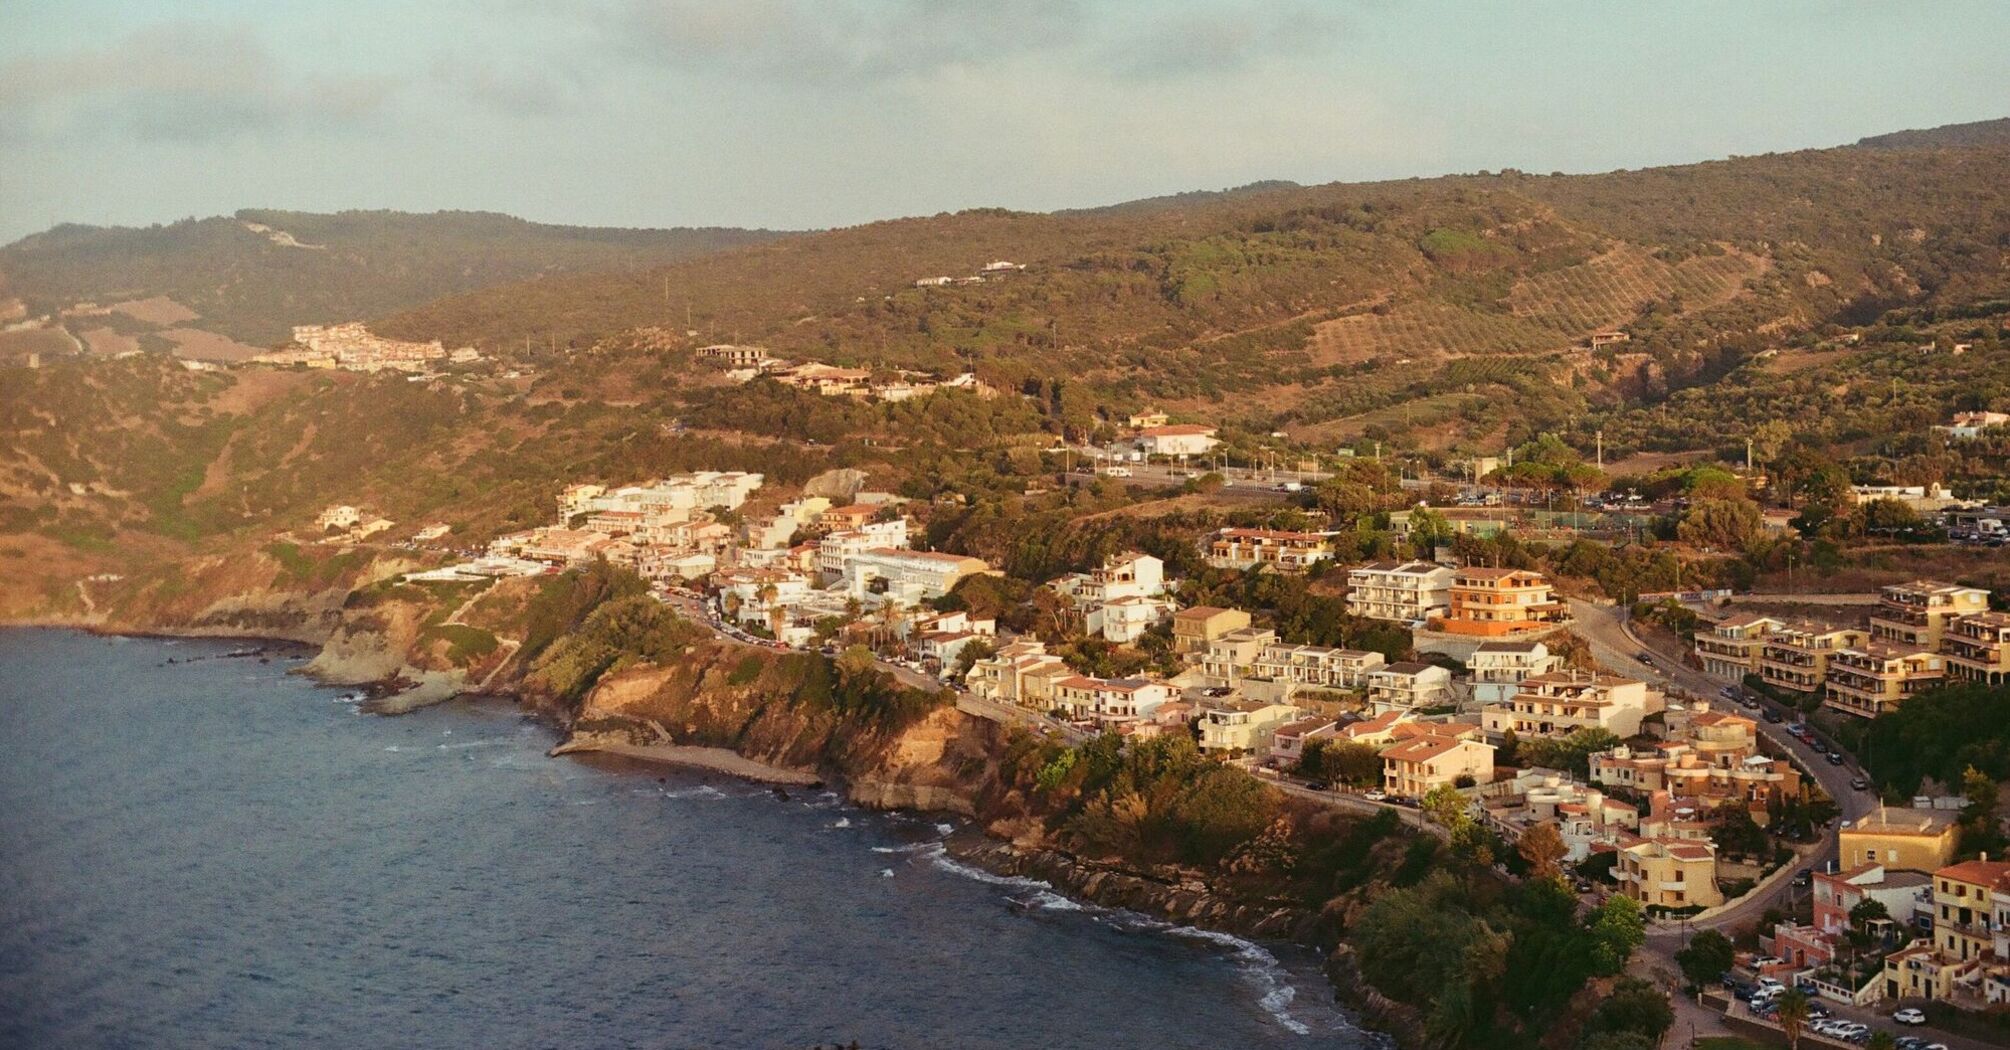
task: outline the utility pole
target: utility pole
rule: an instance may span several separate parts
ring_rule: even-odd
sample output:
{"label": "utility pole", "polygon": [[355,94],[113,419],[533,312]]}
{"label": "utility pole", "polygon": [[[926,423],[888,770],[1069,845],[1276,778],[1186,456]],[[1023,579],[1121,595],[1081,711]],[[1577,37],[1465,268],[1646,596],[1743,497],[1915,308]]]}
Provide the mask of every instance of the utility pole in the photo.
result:
{"label": "utility pole", "polygon": [[1596,465],[1598,469],[1602,471],[1603,464],[1602,461],[1602,427],[1596,431]]}
{"label": "utility pole", "polygon": [[1749,476],[1753,471],[1753,440],[1749,437],[1745,441],[1746,449],[1745,464]]}

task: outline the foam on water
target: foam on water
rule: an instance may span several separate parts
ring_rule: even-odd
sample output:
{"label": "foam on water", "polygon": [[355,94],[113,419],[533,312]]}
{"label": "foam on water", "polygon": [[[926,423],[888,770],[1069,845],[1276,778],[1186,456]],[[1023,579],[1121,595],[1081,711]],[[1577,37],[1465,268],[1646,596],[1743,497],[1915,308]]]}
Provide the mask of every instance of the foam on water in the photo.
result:
{"label": "foam on water", "polygon": [[847,829],[852,827],[852,823],[848,817],[842,817],[827,826],[832,829]]}

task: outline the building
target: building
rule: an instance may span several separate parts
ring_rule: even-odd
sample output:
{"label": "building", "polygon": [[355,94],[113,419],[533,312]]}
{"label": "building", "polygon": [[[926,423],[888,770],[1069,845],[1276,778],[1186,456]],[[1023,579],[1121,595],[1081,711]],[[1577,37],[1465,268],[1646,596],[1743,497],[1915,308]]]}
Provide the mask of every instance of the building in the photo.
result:
{"label": "building", "polygon": [[885,522],[872,522],[853,528],[845,528],[827,533],[817,542],[816,565],[825,582],[844,578],[851,560],[871,550],[904,549],[909,546],[909,528],[906,518],[896,518]]}
{"label": "building", "polygon": [[362,512],[358,507],[347,505],[334,505],[323,510],[316,520],[316,527],[325,531],[330,529],[347,530],[360,524],[362,520]]}
{"label": "building", "polygon": [[1834,653],[1842,649],[1862,645],[1868,640],[1868,633],[1860,628],[1799,623],[1783,625],[1769,633],[1761,651],[1760,678],[1773,689],[1812,695],[1820,693],[1826,684],[1828,664]]}
{"label": "building", "polygon": [[1931,580],[1918,580],[1907,583],[1887,586],[1881,589],[1878,607],[1870,619],[1871,637],[1879,641],[1931,651],[1938,651],[1946,627],[1957,617],[1989,611],[1989,593],[1986,589],[1967,587]]}
{"label": "building", "polygon": [[1852,496],[1856,503],[1863,504],[1879,500],[1891,500],[1901,503],[1922,514],[1938,511],[1954,500],[1952,491],[1938,483],[1929,485],[1907,486],[1886,486],[1858,485],[1852,486]]}
{"label": "building", "polygon": [[1473,699],[1482,704],[1503,702],[1518,691],[1520,683],[1530,676],[1548,673],[1561,667],[1561,658],[1551,653],[1542,641],[1517,641],[1491,640],[1480,643],[1465,663],[1471,678]]}
{"label": "building", "polygon": [[1058,591],[1071,597],[1080,605],[1134,597],[1156,597],[1165,593],[1164,562],[1157,557],[1132,550],[1107,557],[1100,567],[1088,573],[1071,574],[1057,579],[1052,585]]}
{"label": "building", "polygon": [[1226,528],[1215,534],[1208,547],[1208,561],[1216,567],[1241,569],[1268,565],[1283,569],[1302,570],[1318,562],[1332,559],[1332,532],[1308,532],[1247,528]]}
{"label": "building", "polygon": [[817,525],[826,530],[857,530],[875,521],[883,507],[862,502],[842,506],[828,508],[817,515]]}
{"label": "building", "polygon": [[1449,596],[1455,570],[1425,560],[1398,564],[1390,562],[1373,563],[1350,570],[1347,609],[1350,615],[1406,623],[1419,623],[1445,614],[1449,607]]}
{"label": "building", "polygon": [[1984,859],[1941,867],[1932,872],[1933,938],[1887,957],[1884,974],[1886,997],[1966,1000],[1979,1006],[2006,984],[2003,978],[2010,972],[2010,959],[1997,954],[1997,941],[2004,933],[1998,916],[1999,898],[2010,903],[2010,862]]}
{"label": "building", "polygon": [[1172,618],[1173,651],[1183,657],[1192,658],[1205,653],[1210,643],[1232,631],[1250,627],[1250,615],[1244,610],[1204,606],[1197,606],[1175,612]]}
{"label": "building", "polygon": [[962,555],[883,548],[877,548],[855,555],[846,564],[844,590],[852,596],[869,603],[875,600],[913,606],[947,595],[962,579],[989,571],[989,566],[980,559]]}
{"label": "building", "polygon": [[1139,430],[1136,440],[1137,448],[1148,455],[1162,455],[1182,458],[1205,454],[1221,443],[1216,437],[1216,428],[1190,424],[1174,424],[1145,427]]}
{"label": "building", "polygon": [[1200,747],[1204,750],[1232,755],[1266,754],[1270,750],[1276,731],[1301,716],[1301,710],[1292,704],[1238,697],[1205,705],[1200,716]]}
{"label": "building", "polygon": [[1134,643],[1152,627],[1168,618],[1173,612],[1175,604],[1170,598],[1132,596],[1096,603],[1084,612],[1084,626],[1086,631],[1113,643],[1126,645]]}
{"label": "building", "polygon": [[1367,673],[1367,700],[1376,712],[1425,709],[1449,705],[1454,699],[1450,670],[1438,665],[1412,661],[1402,661],[1375,668]]}
{"label": "building", "polygon": [[1384,767],[1384,790],[1396,797],[1420,798],[1439,786],[1472,787],[1489,783],[1493,776],[1494,746],[1465,736],[1433,731],[1389,745],[1380,752]]}
{"label": "building", "polygon": [[975,660],[965,679],[965,687],[977,697],[1037,707],[1043,710],[1051,708],[1053,694],[1050,689],[1034,703],[1027,703],[1027,684],[1029,677],[1042,670],[1060,669],[1066,671],[1065,661],[1059,656],[1047,652],[1043,643],[1035,639],[1023,638],[1001,646],[993,655]]}
{"label": "building", "polygon": [[1946,811],[1880,806],[1877,810],[1853,822],[1843,823],[1838,832],[1840,862],[1845,868],[1873,864],[1896,870],[1932,871],[1950,864],[1958,846],[1957,814]]}
{"label": "building", "polygon": [[1670,841],[1649,839],[1619,849],[1619,860],[1613,871],[1621,893],[1638,901],[1645,907],[1669,909],[1708,908],[1723,903],[1723,895],[1716,882],[1716,848],[1708,841]]}
{"label": "building", "polygon": [[758,368],[771,359],[767,351],[762,347],[727,344],[717,344],[698,348],[697,354],[700,359],[716,363],[729,368]]}
{"label": "building", "polygon": [[1915,912],[1930,914],[1932,907],[1932,878],[1925,873],[1887,870],[1882,864],[1861,864],[1836,872],[1815,872],[1812,882],[1812,927],[1823,936],[1834,938],[1846,933],[1851,927],[1850,913],[1867,899],[1881,903],[1894,924],[1909,928],[1913,926]]}
{"label": "building", "polygon": [[1295,767],[1303,756],[1305,744],[1336,738],[1337,728],[1334,718],[1314,715],[1291,720],[1273,731],[1271,746],[1267,758],[1271,765],[1281,768]]}
{"label": "building", "polygon": [[1955,412],[1949,425],[1933,427],[1953,440],[1972,440],[1982,437],[1985,430],[2010,426],[2010,413],[1987,411]]}
{"label": "building", "polygon": [[1829,709],[1863,718],[1875,718],[1888,713],[1917,693],[1940,687],[1946,676],[1946,660],[1941,654],[1905,644],[1892,644],[1875,641],[1862,645],[1837,650],[1829,659],[1823,705]]}
{"label": "building", "polygon": [[1563,670],[1524,678],[1515,694],[1506,701],[1482,708],[1482,723],[1490,734],[1500,735],[1511,729],[1519,736],[1562,737],[1583,728],[1602,728],[1622,738],[1638,735],[1642,718],[1660,709],[1660,694],[1650,693],[1644,682],[1601,672]]}
{"label": "building", "polygon": [[1746,616],[1726,620],[1712,625],[1707,634],[1699,632],[1695,636],[1694,650],[1706,673],[1718,679],[1730,682],[1741,682],[1746,676],[1760,674],[1761,656],[1768,634],[1784,626],[1783,622],[1767,616]]}
{"label": "building", "polygon": [[1945,657],[1949,675],[1957,680],[1994,685],[2010,684],[2010,613],[1991,611],[1963,616],[1946,627],[1940,649]]}
{"label": "building", "polygon": [[1569,620],[1568,606],[1556,599],[1553,586],[1543,574],[1528,570],[1467,567],[1455,570],[1450,584],[1448,610],[1435,626],[1446,633],[1494,637],[1548,630]]}
{"label": "building", "polygon": [[1066,712],[1071,718],[1109,724],[1150,718],[1157,708],[1173,698],[1174,690],[1166,683],[1140,678],[1105,679],[1074,675],[1055,682],[1054,707]]}
{"label": "building", "polygon": [[1572,780],[1568,775],[1553,770],[1533,768],[1518,770],[1512,778],[1488,785],[1481,802],[1482,818],[1509,842],[1514,842],[1531,826],[1548,822],[1556,827],[1566,846],[1565,864],[1576,864],[1587,858],[1596,846],[1611,847],[1638,839],[1639,813],[1632,804],[1608,797],[1604,792]]}
{"label": "building", "polygon": [[1276,632],[1263,628],[1245,627],[1230,631],[1211,641],[1199,661],[1202,674],[1216,684],[1233,687],[1249,676],[1256,662],[1266,647],[1276,643]]}
{"label": "building", "polygon": [[1127,425],[1134,430],[1143,430],[1167,425],[1169,421],[1168,415],[1161,411],[1149,409],[1143,412],[1130,415],[1127,420]]}
{"label": "building", "polygon": [[1624,744],[1589,755],[1589,778],[1593,783],[1645,793],[1665,791],[1676,797],[1693,800],[1699,808],[1710,813],[1728,805],[1744,806],[1763,824],[1768,804],[1802,796],[1801,774],[1789,759],[1768,757],[1760,751],[1756,723],[1740,715],[1705,710],[1688,718],[1678,734],[1671,725],[1671,738],[1651,748],[1637,748]]}
{"label": "building", "polygon": [[1413,711],[1406,709],[1392,709],[1375,716],[1343,725],[1338,728],[1336,736],[1340,741],[1378,747],[1394,741],[1397,728],[1414,724],[1417,716]]}
{"label": "building", "polygon": [[1372,673],[1385,665],[1385,658],[1381,653],[1359,650],[1272,642],[1262,646],[1247,669],[1248,677],[1289,683],[1302,687],[1337,690],[1351,690],[1363,687]]}

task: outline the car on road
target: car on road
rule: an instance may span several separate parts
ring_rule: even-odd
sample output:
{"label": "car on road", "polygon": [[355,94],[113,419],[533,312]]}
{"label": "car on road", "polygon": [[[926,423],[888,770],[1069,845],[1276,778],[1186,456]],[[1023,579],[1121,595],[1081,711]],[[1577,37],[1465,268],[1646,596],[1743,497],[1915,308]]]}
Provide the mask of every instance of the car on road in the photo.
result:
{"label": "car on road", "polygon": [[1926,1024],[1927,1019],[1923,1011],[1916,1008],[1904,1008],[1892,1013],[1892,1019],[1897,1023],[1916,1026]]}
{"label": "car on road", "polygon": [[1764,719],[1769,723],[1777,724],[1784,721],[1784,717],[1780,712],[1769,709],[1764,712]]}
{"label": "car on road", "polygon": [[1388,797],[1386,793],[1379,789],[1372,789],[1363,794],[1363,798],[1372,802],[1380,802],[1387,801]]}
{"label": "car on road", "polygon": [[1840,751],[1829,752],[1826,759],[1830,765],[1840,766],[1845,764],[1845,759],[1843,755]]}
{"label": "car on road", "polygon": [[1849,782],[1852,789],[1860,791],[1868,790],[1870,786],[1870,782],[1864,777],[1859,776],[1854,778]]}
{"label": "car on road", "polygon": [[1654,662],[1650,654],[1644,652],[1636,654],[1636,660],[1641,664],[1650,668],[1655,666]]}
{"label": "car on road", "polygon": [[1813,873],[1813,869],[1803,868],[1795,876],[1793,880],[1793,886],[1803,888],[1810,886],[1812,881]]}

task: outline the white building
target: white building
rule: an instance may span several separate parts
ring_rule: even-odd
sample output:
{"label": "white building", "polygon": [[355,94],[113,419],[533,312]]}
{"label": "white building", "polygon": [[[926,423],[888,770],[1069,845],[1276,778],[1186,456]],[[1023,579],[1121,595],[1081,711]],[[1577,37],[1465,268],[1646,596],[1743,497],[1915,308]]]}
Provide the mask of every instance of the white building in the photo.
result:
{"label": "white building", "polygon": [[901,605],[914,605],[946,595],[964,578],[988,571],[990,567],[979,558],[951,554],[878,548],[853,556],[845,564],[844,591],[866,603],[889,602]]}
{"label": "white building", "polygon": [[1525,678],[1557,669],[1561,664],[1561,658],[1550,653],[1541,641],[1488,641],[1480,644],[1466,662],[1472,681],[1473,699],[1483,704],[1502,702],[1511,697]]}
{"label": "white building", "polygon": [[1059,680],[1056,684],[1055,706],[1067,712],[1072,719],[1091,719],[1107,725],[1150,718],[1159,707],[1173,698],[1174,689],[1166,683],[1142,678],[1107,679],[1076,675]]}
{"label": "white building", "polygon": [[1153,626],[1170,618],[1175,611],[1176,603],[1166,597],[1124,597],[1092,605],[1084,615],[1085,631],[1117,644],[1133,644]]}
{"label": "white building", "polygon": [[1140,429],[1136,439],[1138,449],[1149,455],[1163,455],[1181,457],[1204,455],[1221,443],[1216,437],[1216,428],[1190,424],[1173,424]]}
{"label": "white building", "polygon": [[1407,661],[1389,664],[1370,672],[1367,677],[1367,699],[1376,713],[1443,706],[1454,701],[1451,672],[1444,667],[1427,663]]}
{"label": "white building", "polygon": [[831,532],[819,541],[817,552],[817,569],[827,581],[843,578],[851,561],[860,555],[873,550],[904,549],[909,545],[908,521],[904,518],[896,518],[888,521],[868,523],[859,527]]}
{"label": "white building", "polygon": [[1520,737],[1561,737],[1584,728],[1604,728],[1623,738],[1638,735],[1643,717],[1662,710],[1661,694],[1650,692],[1644,682],[1601,672],[1566,670],[1528,676],[1510,699],[1483,708],[1482,723],[1490,734],[1499,735],[1511,729]]}
{"label": "white building", "polygon": [[1443,615],[1449,609],[1449,597],[1455,571],[1448,567],[1425,561],[1414,561],[1400,564],[1388,562],[1373,563],[1350,570],[1347,610],[1351,615],[1396,622],[1412,623]]}

